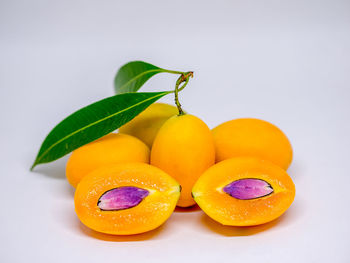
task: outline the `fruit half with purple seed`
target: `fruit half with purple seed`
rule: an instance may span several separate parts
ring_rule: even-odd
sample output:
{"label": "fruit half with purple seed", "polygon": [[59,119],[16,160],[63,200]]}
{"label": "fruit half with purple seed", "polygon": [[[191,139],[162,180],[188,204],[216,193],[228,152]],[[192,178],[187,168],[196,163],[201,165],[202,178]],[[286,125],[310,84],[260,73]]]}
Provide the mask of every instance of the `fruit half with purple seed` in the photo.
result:
{"label": "fruit half with purple seed", "polygon": [[142,233],[155,229],[164,223],[170,216],[174,210],[177,202],[180,196],[181,187],[173,178],[161,170],[151,165],[140,163],[129,163],[125,164],[117,164],[103,167],[95,170],[82,179],[77,188],[75,194],[75,209],[78,216],[82,223],[93,230],[104,233],[118,235],[126,235]]}
{"label": "fruit half with purple seed", "polygon": [[270,162],[254,158],[246,157],[239,157],[226,160],[216,164],[203,173],[194,186],[192,192],[194,199],[206,214],[216,221],[224,225],[239,226],[246,226],[257,225],[269,222],[281,216],[290,206],[294,200],[295,192],[295,187],[293,182],[285,170]]}

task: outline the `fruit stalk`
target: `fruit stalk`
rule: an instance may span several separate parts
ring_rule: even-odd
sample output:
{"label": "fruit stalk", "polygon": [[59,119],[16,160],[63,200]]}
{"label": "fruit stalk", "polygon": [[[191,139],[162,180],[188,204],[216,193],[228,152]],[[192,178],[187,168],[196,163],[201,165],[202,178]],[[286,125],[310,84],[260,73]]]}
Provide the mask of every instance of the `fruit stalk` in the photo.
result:
{"label": "fruit stalk", "polygon": [[[183,115],[185,114],[183,110],[182,109],[181,105],[178,98],[178,93],[184,89],[188,83],[190,77],[193,77],[193,72],[191,71],[181,74],[181,75],[176,82],[175,89],[174,94],[175,92],[175,103],[178,109],[179,113],[178,115]],[[184,82],[185,82],[181,87],[179,86]]]}

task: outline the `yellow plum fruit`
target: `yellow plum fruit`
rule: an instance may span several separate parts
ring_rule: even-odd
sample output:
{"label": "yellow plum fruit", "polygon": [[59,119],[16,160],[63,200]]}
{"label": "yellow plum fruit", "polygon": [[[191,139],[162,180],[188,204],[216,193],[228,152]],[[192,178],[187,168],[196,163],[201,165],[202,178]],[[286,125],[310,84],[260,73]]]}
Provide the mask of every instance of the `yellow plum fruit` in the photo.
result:
{"label": "yellow plum fruit", "polygon": [[151,153],[151,164],[161,169],[170,175],[178,181],[182,188],[181,196],[177,205],[183,207],[193,206],[195,202],[191,195],[191,191],[193,186],[201,174],[207,169],[215,163],[215,149],[212,135],[210,130],[204,122],[198,118],[192,115],[184,114],[186,115],[175,116],[166,121],[159,131],[154,141]]}
{"label": "yellow plum fruit", "polygon": [[70,184],[75,188],[84,176],[96,169],[107,165],[132,162],[145,163],[149,163],[150,151],[147,145],[138,139],[132,136],[124,134],[111,133],[95,141],[85,145],[77,149],[73,152],[68,160],[66,167],[66,176]]}
{"label": "yellow plum fruit", "polygon": [[221,124],[212,130],[215,144],[216,156],[216,163],[233,157],[254,157],[270,161],[286,170],[292,162],[293,154],[292,147],[286,135],[277,127],[269,122],[258,119],[250,118],[243,118],[239,119],[235,119]]}
{"label": "yellow plum fruit", "polygon": [[177,107],[168,104],[162,103],[154,103],[128,123],[119,128],[120,133],[128,134],[134,136],[138,138],[148,145],[151,148],[154,140],[159,130],[166,120],[173,116],[178,114]]}

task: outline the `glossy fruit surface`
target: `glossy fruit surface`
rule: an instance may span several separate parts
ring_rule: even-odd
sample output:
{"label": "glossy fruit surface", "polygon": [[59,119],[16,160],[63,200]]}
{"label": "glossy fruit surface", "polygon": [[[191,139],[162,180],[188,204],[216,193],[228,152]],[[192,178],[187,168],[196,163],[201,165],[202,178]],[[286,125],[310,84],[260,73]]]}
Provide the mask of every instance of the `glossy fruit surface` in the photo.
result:
{"label": "glossy fruit surface", "polygon": [[239,226],[248,226],[257,225],[269,222],[279,217],[289,208],[293,201],[295,196],[295,187],[293,182],[285,170],[274,164],[268,161],[247,157],[229,159],[218,163],[208,169],[198,180],[193,188],[192,193],[196,202],[206,214],[216,221],[224,225]]}
{"label": "glossy fruit surface", "polygon": [[131,162],[149,163],[150,150],[142,141],[132,136],[123,134],[111,133],[95,141],[81,147],[74,151],[73,152],[68,160],[66,167],[66,176],[70,184],[75,188],[83,177],[93,170],[106,165],[113,164]]}
{"label": "glossy fruit surface", "polygon": [[181,196],[177,206],[186,207],[196,204],[191,195],[191,190],[194,184],[201,174],[208,168],[214,164],[215,160],[215,153],[212,135],[206,124],[198,118],[192,115],[185,114],[180,116],[175,116],[171,118],[162,126],[155,139],[151,152],[151,164],[160,168],[176,179],[182,187]]}
{"label": "glossy fruit surface", "polygon": [[76,213],[83,224],[96,231],[109,234],[120,235],[126,235],[142,233],[155,229],[166,221],[170,216],[175,208],[180,195],[180,185],[170,176],[161,170],[148,164],[136,163],[127,163],[107,166],[95,170],[86,176],[79,184],[76,190],[74,200]]}
{"label": "glossy fruit surface", "polygon": [[212,130],[216,151],[216,163],[233,157],[248,156],[268,160],[272,162],[286,170],[292,162],[293,154],[292,146],[284,133],[276,126],[268,122],[262,120],[250,118],[244,118],[240,119],[235,119],[221,124]]}

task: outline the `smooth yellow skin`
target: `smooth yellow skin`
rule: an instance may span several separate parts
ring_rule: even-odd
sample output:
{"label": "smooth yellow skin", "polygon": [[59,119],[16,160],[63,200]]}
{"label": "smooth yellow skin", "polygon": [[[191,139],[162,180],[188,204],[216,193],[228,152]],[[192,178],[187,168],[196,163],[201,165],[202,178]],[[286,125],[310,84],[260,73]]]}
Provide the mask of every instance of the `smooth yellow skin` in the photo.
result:
{"label": "smooth yellow skin", "polygon": [[290,165],[292,161],[293,155],[292,147],[287,137],[278,127],[268,122],[262,120],[251,118],[244,118],[240,119],[236,119],[223,123],[212,130],[215,144],[216,154],[216,163],[233,157],[239,157],[243,156],[254,157],[270,161],[286,170]]}
{"label": "smooth yellow skin", "polygon": [[204,122],[195,116],[187,115],[175,116],[166,121],[159,131],[154,141],[151,153],[151,164],[161,169],[170,175],[178,181],[182,188],[181,196],[177,205],[183,207],[187,207],[196,204],[191,195],[191,190],[196,181],[203,172],[215,163],[215,151],[213,139],[210,130]]}
{"label": "smooth yellow skin", "polygon": [[78,183],[89,173],[96,169],[107,165],[131,162],[149,163],[150,153],[148,146],[138,139],[132,136],[124,134],[111,133],[97,140],[79,148],[72,153],[66,165],[66,176],[69,182],[73,187],[77,187]]}
{"label": "smooth yellow skin", "polygon": [[120,128],[119,129],[120,133],[128,134],[134,136],[138,138],[145,143],[151,148],[154,140],[159,130],[166,120],[173,116],[178,114],[177,107],[168,104],[162,103],[154,103],[141,113],[132,120]]}

